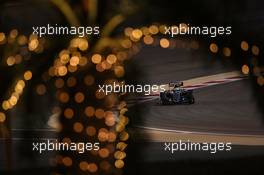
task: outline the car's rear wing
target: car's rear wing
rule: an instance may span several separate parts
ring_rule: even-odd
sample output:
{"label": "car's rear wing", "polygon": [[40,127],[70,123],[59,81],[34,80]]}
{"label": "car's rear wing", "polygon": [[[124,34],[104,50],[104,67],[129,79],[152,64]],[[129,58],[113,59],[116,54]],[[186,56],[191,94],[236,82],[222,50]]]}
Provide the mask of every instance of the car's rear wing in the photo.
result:
{"label": "car's rear wing", "polygon": [[173,82],[175,83],[171,82],[169,84],[169,88],[172,88],[179,87],[183,86],[183,82]]}

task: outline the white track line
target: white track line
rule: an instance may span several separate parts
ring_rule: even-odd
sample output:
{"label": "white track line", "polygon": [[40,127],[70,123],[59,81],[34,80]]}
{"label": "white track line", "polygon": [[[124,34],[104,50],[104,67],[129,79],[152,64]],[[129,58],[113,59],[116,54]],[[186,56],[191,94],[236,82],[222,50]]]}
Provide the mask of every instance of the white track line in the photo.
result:
{"label": "white track line", "polygon": [[[214,75],[200,77],[187,80],[184,80],[183,83],[184,84],[183,88],[188,89],[190,90],[203,88],[211,86],[219,85],[242,80],[246,78],[246,77],[242,75],[240,71],[230,71],[232,72],[222,73]],[[140,104],[148,101],[152,101],[159,98],[159,92],[155,93],[153,93],[150,95],[137,98],[128,99],[127,102],[129,107],[134,105],[136,103]],[[169,89],[168,84],[163,84],[167,87],[164,89]]]}
{"label": "white track line", "polygon": [[235,145],[257,146],[264,146],[264,135],[259,135],[237,134],[218,133],[212,132],[197,132],[193,131],[175,130],[164,129],[148,127],[139,126],[134,130],[134,134],[135,134],[137,139],[142,140],[147,140],[155,142],[177,142],[180,140],[184,141],[197,142],[229,142]]}
{"label": "white track line", "polygon": [[165,129],[150,127],[140,126],[136,126],[136,128],[151,130],[166,132],[171,132],[187,134],[201,134],[210,135],[227,136],[244,137],[256,137],[263,138],[264,140],[264,135],[242,134],[233,134],[225,133],[209,132],[192,131],[179,130]]}

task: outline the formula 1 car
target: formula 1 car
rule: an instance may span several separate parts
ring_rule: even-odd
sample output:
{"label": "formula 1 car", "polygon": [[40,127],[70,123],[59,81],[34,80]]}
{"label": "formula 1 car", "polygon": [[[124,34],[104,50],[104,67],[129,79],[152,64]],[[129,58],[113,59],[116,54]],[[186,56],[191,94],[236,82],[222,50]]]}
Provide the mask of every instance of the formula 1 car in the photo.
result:
{"label": "formula 1 car", "polygon": [[175,83],[169,83],[169,90],[163,91],[165,92],[160,92],[160,100],[161,104],[165,105],[176,104],[194,104],[195,102],[195,100],[193,96],[193,90],[187,90],[181,87],[182,85],[183,87],[183,82],[179,82]]}

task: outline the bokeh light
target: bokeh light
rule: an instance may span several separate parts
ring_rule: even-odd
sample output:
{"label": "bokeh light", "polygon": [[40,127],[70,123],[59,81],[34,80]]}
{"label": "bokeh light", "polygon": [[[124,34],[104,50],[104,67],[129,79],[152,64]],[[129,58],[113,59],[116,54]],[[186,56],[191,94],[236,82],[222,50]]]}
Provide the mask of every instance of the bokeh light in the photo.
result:
{"label": "bokeh light", "polygon": [[211,43],[209,49],[210,47],[210,51],[213,53],[217,53],[218,51],[218,47],[215,43]]}

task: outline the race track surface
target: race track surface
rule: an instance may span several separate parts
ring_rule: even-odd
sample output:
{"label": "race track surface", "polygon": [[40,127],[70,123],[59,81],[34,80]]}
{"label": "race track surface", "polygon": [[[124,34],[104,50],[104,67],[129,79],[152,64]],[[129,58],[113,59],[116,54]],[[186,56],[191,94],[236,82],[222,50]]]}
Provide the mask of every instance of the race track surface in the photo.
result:
{"label": "race track surface", "polygon": [[233,82],[221,85],[207,87],[195,90],[194,94],[196,101],[193,105],[165,105],[158,104],[158,100],[149,101],[132,107],[136,112],[140,114],[140,117],[133,120],[133,126],[139,126],[176,130],[207,132],[242,134],[264,134],[264,129],[261,118],[262,115],[252,95],[249,80],[240,80],[242,81]]}
{"label": "race track surface", "polygon": [[[154,100],[141,103],[136,104],[130,108],[131,122],[133,127],[142,127],[163,129],[219,133],[238,134],[249,134],[264,135],[264,127],[262,119],[262,114],[257,104],[253,91],[251,83],[249,79],[244,79],[238,81],[206,87],[194,90],[194,95],[196,102],[194,105],[171,105],[165,106],[158,104],[158,100]],[[230,57],[229,60],[214,58],[207,53],[206,49],[200,49],[200,51],[191,51],[187,49],[182,49],[166,50],[156,47],[144,48],[134,59],[133,63],[136,67],[136,71],[140,72],[140,76],[134,81],[156,84],[167,83],[182,80],[186,80],[203,76],[207,76],[237,70],[232,64]]]}

